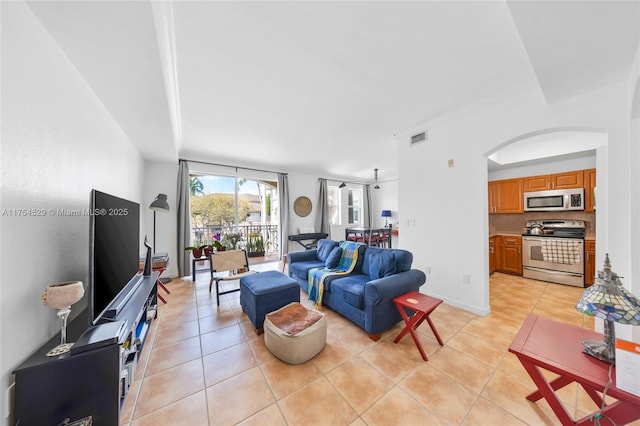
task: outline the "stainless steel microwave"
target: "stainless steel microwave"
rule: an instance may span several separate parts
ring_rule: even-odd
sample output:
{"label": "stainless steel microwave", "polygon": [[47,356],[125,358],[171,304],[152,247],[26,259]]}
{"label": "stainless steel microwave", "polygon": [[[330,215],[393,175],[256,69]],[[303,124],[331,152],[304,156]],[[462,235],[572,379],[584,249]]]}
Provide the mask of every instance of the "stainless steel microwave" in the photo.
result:
{"label": "stainless steel microwave", "polygon": [[577,210],[584,210],[585,206],[584,188],[575,188],[573,189],[551,190],[544,191],[528,192],[524,192],[524,211],[554,211]]}

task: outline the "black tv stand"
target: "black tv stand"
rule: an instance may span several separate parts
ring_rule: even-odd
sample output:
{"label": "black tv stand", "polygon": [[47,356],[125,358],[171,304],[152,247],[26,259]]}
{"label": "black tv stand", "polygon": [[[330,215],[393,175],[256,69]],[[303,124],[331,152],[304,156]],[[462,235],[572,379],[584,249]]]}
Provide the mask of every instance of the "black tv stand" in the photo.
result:
{"label": "black tv stand", "polygon": [[15,398],[14,425],[62,425],[67,418],[69,423],[90,417],[94,426],[110,426],[119,424],[120,410],[134,377],[136,367],[147,337],[150,325],[157,315],[157,288],[158,272],[142,279],[127,301],[113,318],[101,318],[96,325],[89,326],[89,308],[72,321],[67,332],[68,340],[75,342],[70,353],[48,358],[45,353],[59,342],[59,335],[55,336],[15,370]]}

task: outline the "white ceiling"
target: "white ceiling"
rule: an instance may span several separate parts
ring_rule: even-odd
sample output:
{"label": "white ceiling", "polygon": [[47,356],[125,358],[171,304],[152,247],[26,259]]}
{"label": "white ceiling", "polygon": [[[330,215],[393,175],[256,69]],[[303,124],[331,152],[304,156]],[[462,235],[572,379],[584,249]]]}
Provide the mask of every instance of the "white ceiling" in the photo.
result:
{"label": "white ceiling", "polygon": [[550,103],[627,78],[639,38],[640,1],[511,1],[320,2],[118,1],[28,1],[28,5],[143,155],[151,160],[172,161],[182,158],[278,171],[298,171],[329,178],[372,181],[374,168],[378,168],[381,182],[397,178],[397,158],[394,135],[414,129],[427,122],[463,109],[470,104],[519,88],[538,87]]}

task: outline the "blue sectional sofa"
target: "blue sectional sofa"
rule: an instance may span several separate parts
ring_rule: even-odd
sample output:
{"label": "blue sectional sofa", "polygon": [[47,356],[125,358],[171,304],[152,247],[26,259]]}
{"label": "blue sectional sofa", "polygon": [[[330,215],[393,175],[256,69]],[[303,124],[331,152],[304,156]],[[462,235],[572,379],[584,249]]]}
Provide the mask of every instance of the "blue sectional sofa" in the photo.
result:
{"label": "blue sectional sofa", "polygon": [[[353,271],[347,275],[335,276],[327,276],[324,282],[323,304],[339,313],[366,331],[373,340],[378,340],[382,332],[403,321],[392,299],[409,291],[417,291],[426,281],[426,275],[421,271],[411,268],[413,257],[412,253],[406,250],[371,247],[363,244],[359,247],[357,263]],[[326,266],[332,252],[341,243],[331,240],[318,240],[317,248],[308,250],[288,253],[289,276],[296,280],[304,291],[308,292],[308,273],[310,269]]]}

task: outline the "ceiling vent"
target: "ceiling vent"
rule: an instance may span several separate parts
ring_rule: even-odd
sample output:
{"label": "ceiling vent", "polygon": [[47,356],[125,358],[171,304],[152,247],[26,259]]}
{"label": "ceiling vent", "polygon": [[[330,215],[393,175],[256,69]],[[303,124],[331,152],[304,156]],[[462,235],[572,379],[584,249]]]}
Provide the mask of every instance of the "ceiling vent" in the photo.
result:
{"label": "ceiling vent", "polygon": [[427,133],[426,131],[412,136],[411,139],[411,145],[419,143],[427,140]]}

